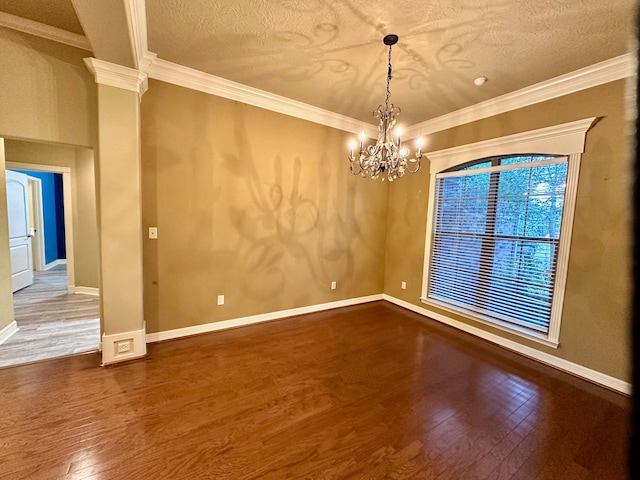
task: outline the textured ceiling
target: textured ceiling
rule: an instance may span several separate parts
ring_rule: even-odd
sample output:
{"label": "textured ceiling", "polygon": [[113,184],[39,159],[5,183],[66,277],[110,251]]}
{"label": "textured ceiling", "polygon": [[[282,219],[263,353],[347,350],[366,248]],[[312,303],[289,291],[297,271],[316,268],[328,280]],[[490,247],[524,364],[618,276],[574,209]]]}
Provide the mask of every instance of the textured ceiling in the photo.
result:
{"label": "textured ceiling", "polygon": [[83,30],[74,10],[71,0],[0,0],[0,11],[58,28],[77,34],[83,35]]}
{"label": "textured ceiling", "polygon": [[[629,49],[636,0],[391,0],[384,2],[374,0],[146,0],[149,49],[163,59],[372,123],[371,111],[384,100],[387,50],[381,40],[386,33],[397,33],[401,40],[393,49],[394,78],[391,85],[392,101],[402,108],[401,123],[409,125],[623,54]],[[490,79],[481,89],[473,85],[473,78],[484,75]]]}
{"label": "textured ceiling", "polygon": [[[400,123],[407,126],[615,57],[629,51],[636,0],[387,0],[145,0],[149,48],[160,58],[374,124],[371,113],[384,99],[387,51],[381,40],[386,33],[397,33],[401,39],[393,49],[394,76],[391,86],[391,101],[402,108]],[[98,58],[129,66],[134,64],[124,11],[125,0],[74,0]],[[0,0],[1,11],[77,33],[83,33],[71,0]],[[490,79],[483,87],[475,87],[472,80],[481,75]]]}

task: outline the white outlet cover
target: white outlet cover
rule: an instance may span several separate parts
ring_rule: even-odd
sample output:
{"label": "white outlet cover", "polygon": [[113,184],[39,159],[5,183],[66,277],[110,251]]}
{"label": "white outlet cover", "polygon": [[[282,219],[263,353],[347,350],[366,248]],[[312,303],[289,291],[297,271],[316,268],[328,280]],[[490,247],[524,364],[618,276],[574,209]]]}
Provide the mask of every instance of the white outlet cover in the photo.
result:
{"label": "white outlet cover", "polygon": [[217,305],[224,305],[225,299],[224,300],[224,295],[218,295],[217,300]]}
{"label": "white outlet cover", "polygon": [[401,289],[404,289],[402,290],[406,289],[406,282],[402,281],[401,284]]}
{"label": "white outlet cover", "polygon": [[336,281],[332,281],[331,284],[331,289],[334,290],[337,288],[337,283]]}

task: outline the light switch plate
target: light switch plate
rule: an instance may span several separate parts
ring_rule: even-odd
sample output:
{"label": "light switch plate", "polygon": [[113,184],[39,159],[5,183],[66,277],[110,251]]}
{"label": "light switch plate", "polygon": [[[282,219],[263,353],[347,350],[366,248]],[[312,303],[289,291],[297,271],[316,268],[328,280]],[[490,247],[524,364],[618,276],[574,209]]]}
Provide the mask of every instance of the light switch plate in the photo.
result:
{"label": "light switch plate", "polygon": [[158,237],[158,231],[157,227],[149,227],[149,231],[148,236],[149,234],[149,239],[157,239]]}

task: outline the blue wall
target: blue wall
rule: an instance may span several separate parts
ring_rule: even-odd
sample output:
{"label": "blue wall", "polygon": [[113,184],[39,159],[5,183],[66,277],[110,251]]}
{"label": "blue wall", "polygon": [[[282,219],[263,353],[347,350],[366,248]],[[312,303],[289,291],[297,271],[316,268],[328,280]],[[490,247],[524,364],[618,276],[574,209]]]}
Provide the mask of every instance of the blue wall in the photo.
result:
{"label": "blue wall", "polygon": [[64,223],[64,210],[63,191],[62,174],[54,174],[55,195],[56,221],[57,252],[57,259],[65,259],[66,257],[65,232]]}
{"label": "blue wall", "polygon": [[45,262],[48,264],[58,259],[62,259],[66,258],[65,242],[64,219],[63,194],[62,187],[62,175],[56,173],[16,170],[21,173],[40,179],[42,184],[44,226],[45,248]]}

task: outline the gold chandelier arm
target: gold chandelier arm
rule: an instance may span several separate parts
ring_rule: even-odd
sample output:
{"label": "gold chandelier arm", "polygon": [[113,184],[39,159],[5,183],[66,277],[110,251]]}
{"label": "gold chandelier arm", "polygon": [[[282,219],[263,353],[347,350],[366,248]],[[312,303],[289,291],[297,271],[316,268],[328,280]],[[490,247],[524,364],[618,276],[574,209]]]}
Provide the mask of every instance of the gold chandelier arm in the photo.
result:
{"label": "gold chandelier arm", "polygon": [[[420,170],[421,166],[421,160],[423,156],[424,155],[420,155],[422,156],[416,157],[415,162],[407,161],[406,170],[411,174],[417,173]],[[414,171],[410,167],[411,162],[416,164],[416,167]]]}

